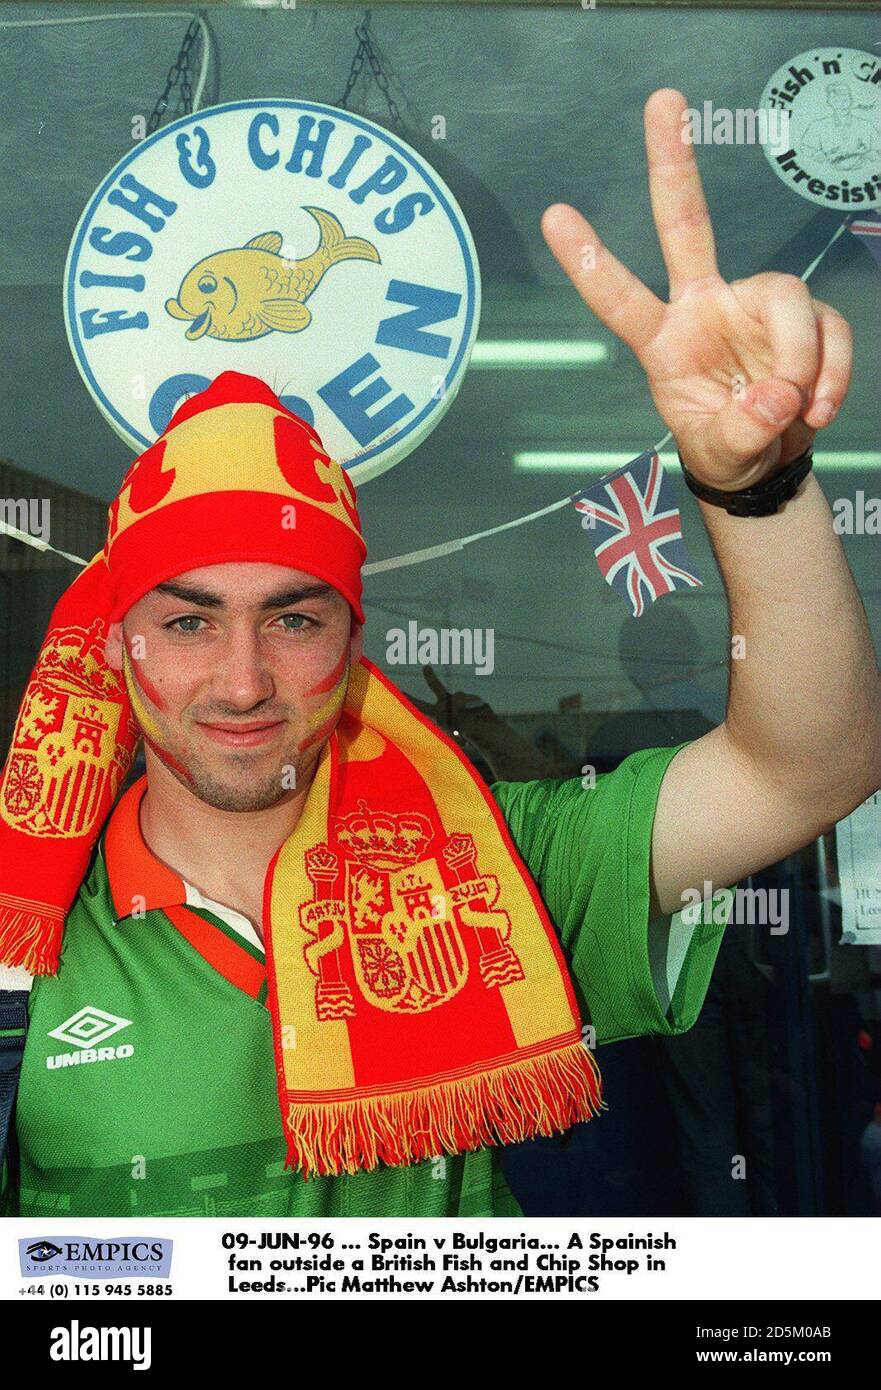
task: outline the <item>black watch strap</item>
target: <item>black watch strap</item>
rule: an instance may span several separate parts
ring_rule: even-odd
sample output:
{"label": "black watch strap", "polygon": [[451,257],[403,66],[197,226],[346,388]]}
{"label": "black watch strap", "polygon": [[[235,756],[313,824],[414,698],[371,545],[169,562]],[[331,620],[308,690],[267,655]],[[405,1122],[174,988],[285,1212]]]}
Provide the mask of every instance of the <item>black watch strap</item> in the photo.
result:
{"label": "black watch strap", "polygon": [[782,503],[791,499],[812,467],[812,447],[808,446],[802,455],[791,461],[784,469],[755,485],[738,491],[729,491],[714,488],[699,481],[688,469],[679,454],[679,460],[686,484],[692,493],[705,502],[722,507],[731,515],[749,517],[770,515],[778,511]]}

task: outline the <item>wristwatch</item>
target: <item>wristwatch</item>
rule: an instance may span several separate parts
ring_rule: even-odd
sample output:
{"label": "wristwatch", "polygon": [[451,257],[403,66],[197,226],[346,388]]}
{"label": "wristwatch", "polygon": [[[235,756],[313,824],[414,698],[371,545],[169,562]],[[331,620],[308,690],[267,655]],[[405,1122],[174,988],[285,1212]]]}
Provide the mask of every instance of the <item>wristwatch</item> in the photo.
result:
{"label": "wristwatch", "polygon": [[705,502],[722,507],[732,516],[753,517],[770,515],[778,511],[782,503],[794,497],[801,483],[812,467],[812,447],[808,446],[802,455],[791,461],[784,469],[755,485],[736,491],[730,491],[714,488],[698,480],[687,468],[679,454],[679,459],[685,482],[692,493]]}

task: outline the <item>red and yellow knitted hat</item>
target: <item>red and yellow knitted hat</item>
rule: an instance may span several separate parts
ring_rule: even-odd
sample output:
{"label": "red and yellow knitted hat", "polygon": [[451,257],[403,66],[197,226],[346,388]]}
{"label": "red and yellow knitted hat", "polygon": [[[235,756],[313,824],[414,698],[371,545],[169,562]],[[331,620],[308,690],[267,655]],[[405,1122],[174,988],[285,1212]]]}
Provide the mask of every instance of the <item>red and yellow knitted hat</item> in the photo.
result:
{"label": "red and yellow knitted hat", "polygon": [[105,560],[114,592],[110,620],[115,621],[157,584],[189,570],[218,563],[260,561],[299,568],[329,583],[346,597],[358,622],[363,623],[360,570],[366,552],[353,487],[344,469],[327,455],[314,428],[286,408],[262,380],[236,372],[225,371],[210,386],[178,407],[161,437],[135,460],[110,508]]}
{"label": "red and yellow knitted hat", "polygon": [[39,973],[55,973],[64,920],[87,869],[91,851],[130,766],[140,733],[121,674],[108,666],[103,652],[109,627],[157,584],[198,567],[229,562],[269,562],[304,571],[332,585],[346,598],[357,621],[363,623],[360,570],[366,553],[352,485],[342,467],[327,455],[314,428],[287,409],[261,379],[228,370],[177,409],[161,437],[135,460],[109,509],[107,543],[59,599],[21,705],[9,755],[0,779],[0,961]]}

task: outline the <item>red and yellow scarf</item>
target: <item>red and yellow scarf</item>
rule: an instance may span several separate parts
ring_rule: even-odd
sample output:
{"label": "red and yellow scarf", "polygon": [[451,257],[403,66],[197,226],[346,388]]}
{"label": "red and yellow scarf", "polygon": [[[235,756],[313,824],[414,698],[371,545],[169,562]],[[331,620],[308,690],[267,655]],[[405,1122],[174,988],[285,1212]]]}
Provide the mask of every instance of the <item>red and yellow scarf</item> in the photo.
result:
{"label": "red and yellow scarf", "polygon": [[363,660],[351,669],[343,715],[322,754],[299,824],[271,863],[264,890],[267,963],[280,1097],[291,1162],[306,1173],[331,1174],[422,1159],[557,1132],[599,1111],[600,1095],[597,1065],[583,1044],[575,1000],[555,933],[536,888],[519,857],[497,805],[456,745],[420,714],[371,662]]}
{"label": "red and yellow scarf", "polygon": [[[351,667],[339,722],[316,731],[325,741],[300,821],[271,863],[264,890],[264,931],[279,1094],[289,1164],[305,1174],[333,1175],[551,1134],[590,1117],[601,1109],[599,1069],[585,1045],[571,985],[553,926],[491,795],[456,745],[422,715],[369,660]],[[162,437],[134,463],[109,511],[108,544],[60,599],[26,692],[0,784],[0,961],[45,974],[58,970],[64,921],[142,733],[122,678],[103,658],[107,627],[154,585],[201,565],[261,560],[290,565],[334,584],[362,622],[360,569],[365,551],[352,486],[311,430],[256,379],[228,371],[177,411]]]}

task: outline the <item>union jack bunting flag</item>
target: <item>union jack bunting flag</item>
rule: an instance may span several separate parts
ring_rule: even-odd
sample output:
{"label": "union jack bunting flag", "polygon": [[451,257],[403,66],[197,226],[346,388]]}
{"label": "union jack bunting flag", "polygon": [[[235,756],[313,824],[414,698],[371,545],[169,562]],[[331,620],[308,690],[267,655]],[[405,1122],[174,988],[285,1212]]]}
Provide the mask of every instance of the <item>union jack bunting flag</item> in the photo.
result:
{"label": "union jack bunting flag", "polygon": [[881,218],[877,213],[872,212],[855,219],[848,224],[848,229],[861,240],[868,250],[877,264],[881,267]]}
{"label": "union jack bunting flag", "polygon": [[581,523],[590,535],[600,572],[613,589],[629,600],[634,618],[641,616],[647,604],[678,587],[698,587],[702,586],[683,542],[680,516],[671,481],[666,478],[657,452],[646,451],[612,474],[572,496],[574,507],[591,521]]}

